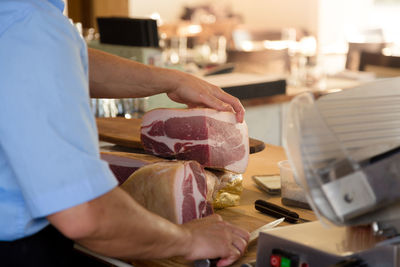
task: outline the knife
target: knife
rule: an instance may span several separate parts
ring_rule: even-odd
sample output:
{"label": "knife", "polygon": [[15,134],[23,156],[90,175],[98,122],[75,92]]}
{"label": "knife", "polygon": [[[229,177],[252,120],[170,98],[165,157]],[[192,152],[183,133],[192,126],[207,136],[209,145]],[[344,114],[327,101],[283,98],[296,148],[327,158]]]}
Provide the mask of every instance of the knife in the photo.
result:
{"label": "knife", "polygon": [[250,233],[250,236],[248,244],[252,243],[253,241],[257,240],[258,237],[260,233],[269,229],[271,229],[275,227],[284,221],[285,219],[286,218],[282,217],[263,226],[255,230]]}
{"label": "knife", "polygon": [[[271,229],[275,227],[284,221],[286,219],[283,217],[279,219],[278,219],[260,227],[250,233],[250,236],[248,244],[250,245],[250,243],[254,242],[258,237],[260,233],[269,229]],[[211,267],[215,266],[219,259],[204,259],[202,260],[196,260],[194,263],[194,267]]]}
{"label": "knife", "polygon": [[255,201],[255,209],[263,213],[276,218],[284,217],[287,222],[292,223],[305,222],[309,222],[309,220],[302,218],[300,218],[298,214],[295,212],[284,208],[269,202],[260,199]]}

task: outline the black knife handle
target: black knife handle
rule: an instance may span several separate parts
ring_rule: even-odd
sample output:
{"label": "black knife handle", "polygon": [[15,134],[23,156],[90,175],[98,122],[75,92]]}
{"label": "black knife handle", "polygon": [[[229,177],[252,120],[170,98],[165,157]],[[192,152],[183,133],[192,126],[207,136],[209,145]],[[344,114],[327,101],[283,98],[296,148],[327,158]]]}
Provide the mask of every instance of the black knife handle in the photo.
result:
{"label": "black knife handle", "polygon": [[295,212],[289,210],[274,204],[268,202],[263,200],[256,200],[255,203],[255,209],[265,214],[269,215],[273,217],[278,218],[284,217],[286,221],[290,223],[294,223],[298,222],[299,218],[299,215]]}
{"label": "black knife handle", "polygon": [[216,267],[218,262],[220,259],[221,258],[216,258],[214,259],[210,259],[196,260],[194,263],[194,267]]}

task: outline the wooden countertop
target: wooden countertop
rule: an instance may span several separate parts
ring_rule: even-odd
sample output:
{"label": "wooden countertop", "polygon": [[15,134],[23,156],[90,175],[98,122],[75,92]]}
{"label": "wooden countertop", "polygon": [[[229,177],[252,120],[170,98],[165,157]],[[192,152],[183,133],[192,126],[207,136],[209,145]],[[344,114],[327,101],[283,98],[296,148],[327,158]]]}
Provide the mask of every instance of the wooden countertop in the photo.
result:
{"label": "wooden countertop", "polygon": [[[262,214],[254,209],[254,204],[255,200],[260,199],[267,200],[272,203],[282,205],[279,197],[275,196],[271,196],[261,191],[256,187],[251,178],[253,175],[268,174],[279,174],[278,162],[286,158],[283,148],[266,144],[266,147],[263,151],[250,155],[248,168],[244,175],[243,186],[244,188],[241,197],[240,205],[239,206],[222,209],[217,211],[225,220],[234,224],[242,227],[250,232],[267,223],[275,220],[275,218]],[[132,263],[135,267],[139,267],[143,266],[148,267],[158,266],[162,267],[171,266],[193,266],[193,262],[185,262],[183,259],[177,258],[165,260],[139,261],[135,261]],[[256,244],[252,244],[248,249],[247,253],[232,266],[239,266],[243,263],[254,261],[256,258]],[[314,213],[309,210],[291,207],[286,207],[299,213],[300,217],[310,220],[316,220]],[[285,221],[281,226],[288,225]]]}

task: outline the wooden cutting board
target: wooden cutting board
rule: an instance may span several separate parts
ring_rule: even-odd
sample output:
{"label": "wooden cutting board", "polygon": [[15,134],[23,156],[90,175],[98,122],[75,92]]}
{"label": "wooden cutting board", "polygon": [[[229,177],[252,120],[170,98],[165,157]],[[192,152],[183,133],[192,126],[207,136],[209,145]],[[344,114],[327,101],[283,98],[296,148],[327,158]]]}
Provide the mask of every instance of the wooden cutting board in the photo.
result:
{"label": "wooden cutting board", "polygon": [[[260,219],[250,216],[245,213],[240,211],[233,208],[226,208],[221,210],[216,211],[216,213],[222,216],[224,220],[225,220],[250,232],[272,221],[276,219],[267,217]],[[187,261],[180,257],[169,258],[171,259],[157,260],[136,260],[132,261],[132,266],[149,267],[193,267],[193,262]],[[246,254],[239,259],[237,263],[236,261],[232,266],[236,267],[240,267],[242,264],[253,261],[256,257],[257,247],[256,242],[252,242],[246,250]],[[284,221],[281,225],[288,225]]]}
{"label": "wooden cutting board", "polygon": [[[113,118],[96,118],[97,128],[98,126],[99,139],[102,141],[108,142],[119,145],[125,147],[143,150],[143,147],[140,141],[140,133],[141,119],[126,119],[122,117],[117,117]],[[250,153],[255,153],[261,151],[265,148],[264,142],[251,138],[249,139],[250,147]]]}

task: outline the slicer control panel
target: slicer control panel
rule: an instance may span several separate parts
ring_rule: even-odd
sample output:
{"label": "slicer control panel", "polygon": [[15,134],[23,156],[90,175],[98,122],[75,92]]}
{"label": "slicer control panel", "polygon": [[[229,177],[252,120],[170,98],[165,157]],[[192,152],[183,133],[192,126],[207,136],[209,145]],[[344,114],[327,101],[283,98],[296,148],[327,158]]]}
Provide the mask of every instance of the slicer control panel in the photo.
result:
{"label": "slicer control panel", "polygon": [[[329,266],[338,262],[344,258],[340,255],[337,255],[318,250],[308,246],[310,244],[306,238],[303,242],[297,242],[288,239],[280,235],[269,234],[269,232],[265,232],[260,234],[257,245],[257,254],[256,267],[318,267]],[[280,232],[286,229],[277,229],[271,232]],[[319,237],[325,239],[322,235]],[[297,230],[304,230],[302,229],[294,229]]]}
{"label": "slicer control panel", "polygon": [[274,267],[309,267],[309,264],[300,258],[299,255],[280,249],[276,248],[271,250],[273,251],[272,252],[269,257],[269,266]]}
{"label": "slicer control panel", "polygon": [[[365,247],[365,238],[356,238],[346,235],[349,231],[344,227],[337,227],[325,228],[317,221],[315,222],[297,224],[290,226],[279,227],[265,231],[260,233],[257,244],[257,250],[256,267],[314,267],[343,266],[343,263],[362,263],[362,265],[347,265],[351,266],[390,267],[399,266],[400,258],[398,251],[400,251],[400,244],[392,244],[375,246],[375,242]],[[354,249],[352,252],[350,248]]]}

